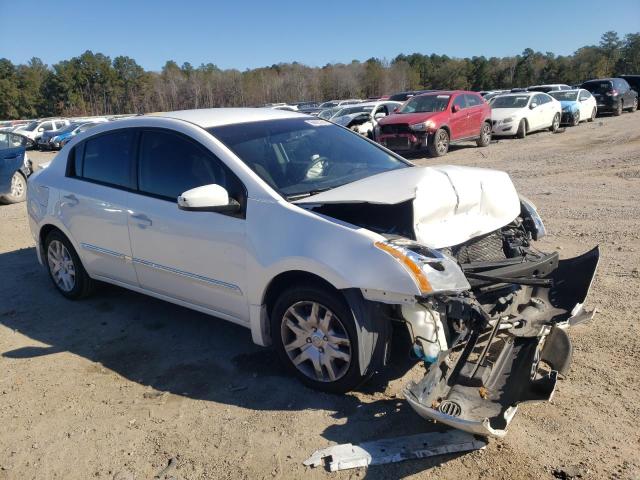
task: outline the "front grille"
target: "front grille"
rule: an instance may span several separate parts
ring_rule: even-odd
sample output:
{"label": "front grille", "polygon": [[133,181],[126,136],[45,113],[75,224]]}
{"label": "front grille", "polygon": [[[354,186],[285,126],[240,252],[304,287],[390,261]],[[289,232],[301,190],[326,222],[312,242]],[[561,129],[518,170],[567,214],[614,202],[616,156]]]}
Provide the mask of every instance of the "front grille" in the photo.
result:
{"label": "front grille", "polygon": [[473,239],[466,243],[452,248],[452,255],[461,263],[465,263],[504,260],[506,256],[504,252],[502,237],[500,232],[494,232],[485,236]]}
{"label": "front grille", "polygon": [[387,125],[381,125],[381,134],[395,134],[412,133],[409,128],[408,124],[391,124]]}

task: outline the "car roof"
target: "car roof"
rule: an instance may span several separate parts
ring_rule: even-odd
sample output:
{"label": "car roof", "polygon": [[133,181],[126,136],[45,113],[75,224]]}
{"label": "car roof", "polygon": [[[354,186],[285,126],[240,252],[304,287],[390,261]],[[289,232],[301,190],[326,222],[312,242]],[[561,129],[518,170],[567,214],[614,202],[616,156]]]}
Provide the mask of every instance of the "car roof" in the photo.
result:
{"label": "car roof", "polygon": [[436,95],[447,95],[462,94],[473,94],[480,95],[476,92],[460,90],[435,90],[415,95],[413,98],[421,96]]}
{"label": "car roof", "polygon": [[546,92],[528,91],[524,91],[520,92],[511,92],[498,95],[499,97],[518,96],[532,96],[540,94],[544,94]]}
{"label": "car roof", "polygon": [[168,112],[158,112],[147,114],[147,116],[151,116],[169,118],[181,120],[195,124],[203,128],[208,128],[232,124],[261,121],[276,119],[295,118],[308,118],[307,115],[297,113],[294,111],[266,108],[211,108],[207,109],[202,109],[184,110]]}

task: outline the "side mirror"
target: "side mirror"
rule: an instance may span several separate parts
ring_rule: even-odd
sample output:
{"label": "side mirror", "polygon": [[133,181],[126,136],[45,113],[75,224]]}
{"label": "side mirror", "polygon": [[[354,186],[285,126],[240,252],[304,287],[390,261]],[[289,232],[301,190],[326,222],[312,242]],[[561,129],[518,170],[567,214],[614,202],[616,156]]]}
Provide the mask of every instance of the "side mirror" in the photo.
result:
{"label": "side mirror", "polygon": [[535,103],[531,103],[530,108],[531,109],[535,109],[538,105],[538,104],[534,102]]}
{"label": "side mirror", "polygon": [[399,107],[396,107],[393,109],[393,113],[397,113],[399,111]]}
{"label": "side mirror", "polygon": [[377,121],[378,120],[385,117],[386,115],[385,113],[381,112],[380,113],[376,113],[374,117]]}
{"label": "side mirror", "polygon": [[235,213],[240,211],[240,204],[233,199],[229,198],[228,193],[224,187],[216,184],[212,184],[194,188],[183,193],[178,197],[177,201],[179,209],[187,211],[202,211],[222,213]]}
{"label": "side mirror", "polygon": [[457,105],[453,105],[452,110],[453,113],[456,113],[460,111],[461,110],[460,106],[456,104]]}

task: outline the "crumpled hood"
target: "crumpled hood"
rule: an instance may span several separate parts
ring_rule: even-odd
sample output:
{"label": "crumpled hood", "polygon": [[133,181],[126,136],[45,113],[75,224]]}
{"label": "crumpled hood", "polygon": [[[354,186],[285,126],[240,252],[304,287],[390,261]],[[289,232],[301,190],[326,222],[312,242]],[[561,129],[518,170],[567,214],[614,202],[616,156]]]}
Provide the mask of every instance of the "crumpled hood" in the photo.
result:
{"label": "crumpled hood", "polygon": [[578,103],[575,101],[568,101],[564,100],[566,101],[560,101],[561,106],[563,110],[569,110],[578,109]]}
{"label": "crumpled hood", "polygon": [[446,165],[442,166],[404,168],[379,174],[338,187],[331,190],[295,201],[296,204],[328,204],[349,203],[396,204],[413,199],[413,224],[416,240],[429,247],[440,248],[461,244],[475,237],[489,233],[513,221],[520,214],[520,200],[513,183],[505,172],[487,169]]}

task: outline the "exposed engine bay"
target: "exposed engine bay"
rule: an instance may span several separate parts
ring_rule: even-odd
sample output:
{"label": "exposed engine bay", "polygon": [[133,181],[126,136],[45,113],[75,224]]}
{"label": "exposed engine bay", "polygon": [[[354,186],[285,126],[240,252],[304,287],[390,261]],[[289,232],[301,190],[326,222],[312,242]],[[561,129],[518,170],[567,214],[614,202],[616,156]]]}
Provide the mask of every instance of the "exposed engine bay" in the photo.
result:
{"label": "exposed engine bay", "polygon": [[387,239],[385,248],[396,249],[422,266],[428,277],[428,292],[415,298],[415,303],[389,306],[391,317],[405,323],[413,343],[412,352],[425,363],[426,373],[422,381],[406,386],[404,393],[407,400],[419,415],[469,432],[485,436],[503,436],[520,403],[551,400],[559,374],[567,375],[573,351],[565,328],[592,319],[593,313],[586,311],[583,306],[598,264],[598,247],[578,257],[560,260],[557,252],[543,253],[532,244],[546,233],[534,207],[528,200],[521,198],[519,215],[507,225],[453,246],[431,248],[418,241],[413,200],[392,204],[354,203],[332,203],[311,205],[311,210],[379,233]]}

